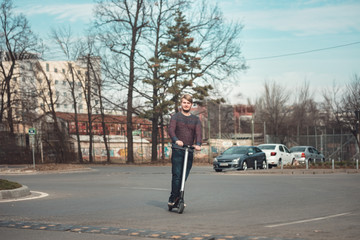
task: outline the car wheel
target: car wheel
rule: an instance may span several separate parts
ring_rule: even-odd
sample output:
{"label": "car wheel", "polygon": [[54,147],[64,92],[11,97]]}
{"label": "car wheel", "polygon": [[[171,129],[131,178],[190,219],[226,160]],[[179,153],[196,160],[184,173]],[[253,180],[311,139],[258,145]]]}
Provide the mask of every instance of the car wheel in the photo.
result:
{"label": "car wheel", "polygon": [[216,172],[222,172],[222,169],[215,169]]}
{"label": "car wheel", "polygon": [[263,160],[261,165],[261,169],[267,169],[267,165],[266,161]]}
{"label": "car wheel", "polygon": [[245,160],[242,165],[242,170],[246,171],[248,167],[247,164],[247,163]]}

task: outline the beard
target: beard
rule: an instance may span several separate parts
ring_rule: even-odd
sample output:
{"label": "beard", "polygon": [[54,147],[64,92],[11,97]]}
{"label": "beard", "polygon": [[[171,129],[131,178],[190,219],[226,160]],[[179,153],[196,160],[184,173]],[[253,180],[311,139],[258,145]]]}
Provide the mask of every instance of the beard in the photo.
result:
{"label": "beard", "polygon": [[189,113],[190,111],[190,109],[183,109],[181,110],[185,113]]}

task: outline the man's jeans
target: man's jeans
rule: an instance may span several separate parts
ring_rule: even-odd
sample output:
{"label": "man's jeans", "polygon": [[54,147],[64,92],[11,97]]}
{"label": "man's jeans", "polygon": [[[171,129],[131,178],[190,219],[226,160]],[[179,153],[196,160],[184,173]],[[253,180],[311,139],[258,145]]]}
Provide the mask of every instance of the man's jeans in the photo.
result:
{"label": "man's jeans", "polygon": [[[172,163],[172,187],[171,194],[169,200],[169,202],[173,202],[177,199],[176,198],[180,196],[181,183],[182,177],[184,158],[185,154],[185,150],[182,149],[172,148],[172,155],[171,159]],[[184,180],[187,180],[189,174],[192,167],[193,159],[193,152],[189,150],[186,175],[186,179]]]}

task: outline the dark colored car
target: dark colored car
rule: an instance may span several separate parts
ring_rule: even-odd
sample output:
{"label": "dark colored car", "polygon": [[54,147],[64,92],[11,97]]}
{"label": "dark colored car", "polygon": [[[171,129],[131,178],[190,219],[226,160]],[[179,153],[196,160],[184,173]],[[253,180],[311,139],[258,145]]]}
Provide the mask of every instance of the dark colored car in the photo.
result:
{"label": "dark colored car", "polygon": [[252,146],[232,146],[226,150],[220,155],[214,159],[213,164],[214,169],[216,172],[220,172],[225,169],[247,170],[249,168],[255,168],[255,160],[256,162],[257,168],[266,169],[267,167],[266,157],[265,153],[261,151],[258,147]]}

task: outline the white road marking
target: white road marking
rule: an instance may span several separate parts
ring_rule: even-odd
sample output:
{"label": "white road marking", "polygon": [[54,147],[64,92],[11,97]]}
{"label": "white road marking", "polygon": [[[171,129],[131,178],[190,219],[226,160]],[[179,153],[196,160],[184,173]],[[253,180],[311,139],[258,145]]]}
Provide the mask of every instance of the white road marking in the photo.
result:
{"label": "white road marking", "polygon": [[49,196],[49,194],[41,192],[34,191],[30,191],[32,195],[35,194],[36,194],[36,196],[32,196],[20,198],[10,199],[4,199],[0,200],[0,203],[7,202],[12,202],[21,201],[37,199],[42,198]]}
{"label": "white road marking", "polygon": [[270,225],[264,226],[270,228],[271,228],[284,226],[296,224],[311,222],[316,221],[324,220],[326,219],[338,217],[348,215],[351,213],[349,211],[348,213],[344,213],[333,215],[322,217],[315,218],[303,220],[291,222],[279,224]]}
{"label": "white road marking", "polygon": [[141,190],[149,190],[164,191],[169,191],[169,189],[159,188],[150,188],[134,187],[120,187],[118,188],[126,189]]}

